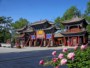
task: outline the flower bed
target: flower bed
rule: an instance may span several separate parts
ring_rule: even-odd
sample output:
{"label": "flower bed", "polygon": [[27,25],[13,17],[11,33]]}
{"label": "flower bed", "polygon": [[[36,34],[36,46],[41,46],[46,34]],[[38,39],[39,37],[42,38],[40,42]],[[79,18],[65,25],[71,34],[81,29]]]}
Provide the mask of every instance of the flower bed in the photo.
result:
{"label": "flower bed", "polygon": [[57,51],[53,51],[52,54],[53,58],[50,59],[52,60],[48,60],[48,58],[46,61],[42,59],[39,63],[39,64],[44,66],[49,65],[53,66],[55,68],[59,68],[60,66],[67,65],[68,67],[69,68],[90,68],[90,47],[87,47],[87,45],[83,45],[81,46],[75,46],[73,50],[72,50],[65,48],[63,49],[61,53],[57,53]]}

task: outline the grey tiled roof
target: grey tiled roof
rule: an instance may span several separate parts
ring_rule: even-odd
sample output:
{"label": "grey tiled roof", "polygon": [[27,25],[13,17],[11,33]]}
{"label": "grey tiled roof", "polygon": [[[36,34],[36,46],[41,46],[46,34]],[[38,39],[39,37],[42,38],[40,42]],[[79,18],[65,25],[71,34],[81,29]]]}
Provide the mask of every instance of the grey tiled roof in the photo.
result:
{"label": "grey tiled roof", "polygon": [[16,31],[21,31],[25,29],[26,27],[27,29],[27,25],[25,25],[25,26],[19,29],[16,29]]}
{"label": "grey tiled roof", "polygon": [[46,20],[42,20],[31,23],[31,26],[41,24],[45,24],[43,23],[48,22],[50,24],[54,24],[54,23],[45,19]]}
{"label": "grey tiled roof", "polygon": [[[56,26],[55,26],[53,22],[46,20],[40,20],[42,21],[38,21],[25,26],[23,28],[17,29],[18,32],[22,31],[23,32],[32,32],[36,30],[39,30],[41,29],[35,29],[33,26],[38,24],[38,25],[48,22],[50,25],[51,23],[51,26],[47,28],[43,28],[40,30],[48,30],[53,29],[51,28],[61,29],[59,28]],[[36,27],[37,26],[35,26],[35,27]]]}
{"label": "grey tiled roof", "polygon": [[64,36],[60,33],[56,33],[55,32],[54,37],[62,37]]}
{"label": "grey tiled roof", "polygon": [[56,27],[54,26],[53,24],[52,26],[42,30],[46,30],[51,29]]}
{"label": "grey tiled roof", "polygon": [[68,20],[61,22],[64,23],[72,23],[77,22],[83,20],[84,20],[84,18],[74,17],[70,20]]}
{"label": "grey tiled roof", "polygon": [[22,32],[33,32],[35,30],[29,25],[25,31]]}
{"label": "grey tiled roof", "polygon": [[39,20],[41,21],[37,21],[33,23],[31,23],[31,27],[33,25],[42,24],[46,22],[48,20]]}

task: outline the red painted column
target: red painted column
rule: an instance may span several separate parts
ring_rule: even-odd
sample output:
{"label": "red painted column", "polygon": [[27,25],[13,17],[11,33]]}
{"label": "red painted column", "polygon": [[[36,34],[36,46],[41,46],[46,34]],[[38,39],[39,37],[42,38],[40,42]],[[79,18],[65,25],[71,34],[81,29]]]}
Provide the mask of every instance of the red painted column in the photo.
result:
{"label": "red painted column", "polygon": [[79,41],[79,35],[78,38],[78,45],[79,43],[80,39]]}
{"label": "red painted column", "polygon": [[68,38],[67,45],[70,46],[69,36]]}
{"label": "red painted column", "polygon": [[66,47],[66,40],[64,36],[64,44]]}
{"label": "red painted column", "polygon": [[53,41],[54,43],[54,35],[52,33],[52,38],[51,38]]}
{"label": "red painted column", "polygon": [[73,36],[71,40],[72,40],[72,47],[73,45]]}
{"label": "red painted column", "polygon": [[85,37],[83,35],[83,43],[85,43]]}
{"label": "red painted column", "polygon": [[71,42],[69,36],[68,39],[68,46],[71,46]]}

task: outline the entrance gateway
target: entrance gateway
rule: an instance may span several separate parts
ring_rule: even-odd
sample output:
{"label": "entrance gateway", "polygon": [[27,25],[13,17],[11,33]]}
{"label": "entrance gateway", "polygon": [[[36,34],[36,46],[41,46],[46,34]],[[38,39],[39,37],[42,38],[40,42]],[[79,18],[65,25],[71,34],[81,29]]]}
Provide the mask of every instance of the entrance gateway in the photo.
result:
{"label": "entrance gateway", "polygon": [[36,31],[36,34],[37,46],[42,46],[46,44],[44,42],[45,38],[45,32],[43,30],[40,30]]}
{"label": "entrance gateway", "polygon": [[53,43],[52,40],[53,42],[52,38],[53,38],[52,34],[45,34],[44,30],[38,30],[36,33],[36,35],[37,45],[42,46],[53,46]]}

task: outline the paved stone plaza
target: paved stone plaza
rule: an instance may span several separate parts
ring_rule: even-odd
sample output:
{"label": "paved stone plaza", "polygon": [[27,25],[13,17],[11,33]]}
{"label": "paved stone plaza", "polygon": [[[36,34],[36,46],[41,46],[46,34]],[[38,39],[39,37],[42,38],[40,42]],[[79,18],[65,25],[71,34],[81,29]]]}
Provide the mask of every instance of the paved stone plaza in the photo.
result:
{"label": "paved stone plaza", "polygon": [[[63,47],[49,47],[51,48],[45,47],[26,47],[21,49],[13,48],[8,48],[0,47],[0,68],[53,68],[51,67],[43,67],[39,65],[39,61],[44,58],[48,57],[52,57],[51,53],[53,52],[51,51],[57,50],[59,53]],[[70,48],[69,46],[68,48]],[[66,68],[65,66],[64,68]]]}

